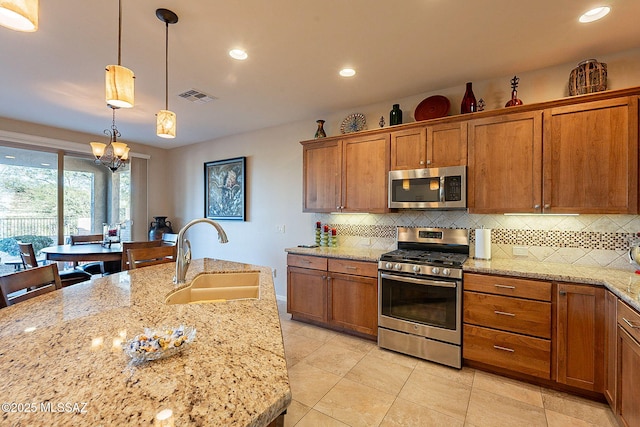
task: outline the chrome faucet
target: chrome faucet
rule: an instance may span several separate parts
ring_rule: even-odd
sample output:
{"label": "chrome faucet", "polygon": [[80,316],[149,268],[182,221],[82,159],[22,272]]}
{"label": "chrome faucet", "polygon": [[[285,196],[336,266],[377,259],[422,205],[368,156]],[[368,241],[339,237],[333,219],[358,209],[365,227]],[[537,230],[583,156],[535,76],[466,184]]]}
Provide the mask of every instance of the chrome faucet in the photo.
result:
{"label": "chrome faucet", "polygon": [[188,223],[179,231],[177,239],[176,273],[176,274],[173,280],[175,285],[184,284],[187,271],[191,261],[191,246],[189,240],[185,239],[184,236],[185,232],[192,226],[201,222],[208,223],[214,227],[215,227],[218,233],[218,239],[220,243],[227,243],[228,241],[226,233],[218,223],[208,218],[197,218]]}

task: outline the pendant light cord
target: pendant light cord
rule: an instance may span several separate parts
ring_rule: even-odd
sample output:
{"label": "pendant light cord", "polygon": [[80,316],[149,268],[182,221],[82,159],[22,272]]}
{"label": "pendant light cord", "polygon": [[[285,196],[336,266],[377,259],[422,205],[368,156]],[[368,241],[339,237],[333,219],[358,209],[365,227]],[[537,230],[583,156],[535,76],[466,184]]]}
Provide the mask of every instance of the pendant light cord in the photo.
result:
{"label": "pendant light cord", "polygon": [[119,7],[118,28],[118,64],[120,67],[121,63],[121,47],[122,19],[122,9],[121,0],[119,0]]}
{"label": "pendant light cord", "polygon": [[169,76],[168,69],[168,29],[169,23],[167,20],[165,23],[166,28],[165,45],[165,110],[168,110],[168,74]]}

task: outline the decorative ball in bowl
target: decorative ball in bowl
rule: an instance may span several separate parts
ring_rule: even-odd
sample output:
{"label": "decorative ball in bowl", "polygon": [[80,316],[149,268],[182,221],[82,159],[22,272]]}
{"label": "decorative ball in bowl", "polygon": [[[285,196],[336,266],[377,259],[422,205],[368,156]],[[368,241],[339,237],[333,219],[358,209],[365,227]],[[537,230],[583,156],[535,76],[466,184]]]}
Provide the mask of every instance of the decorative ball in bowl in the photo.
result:
{"label": "decorative ball in bowl", "polygon": [[162,328],[155,330],[145,328],[144,333],[137,336],[123,344],[123,351],[136,363],[155,360],[172,356],[180,352],[189,346],[195,338],[196,333],[196,329],[192,327],[187,327],[181,325],[176,328]]}

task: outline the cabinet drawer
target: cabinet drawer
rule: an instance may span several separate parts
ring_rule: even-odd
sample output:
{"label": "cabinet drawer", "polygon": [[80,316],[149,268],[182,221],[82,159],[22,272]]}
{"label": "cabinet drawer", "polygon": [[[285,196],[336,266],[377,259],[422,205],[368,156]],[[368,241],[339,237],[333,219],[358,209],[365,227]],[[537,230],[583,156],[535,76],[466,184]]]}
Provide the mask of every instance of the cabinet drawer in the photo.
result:
{"label": "cabinet drawer", "polygon": [[551,304],[547,302],[536,301],[464,291],[464,322],[482,326],[544,338],[551,338]]}
{"label": "cabinet drawer", "polygon": [[327,258],[314,256],[299,255],[291,254],[287,254],[287,262],[288,266],[291,266],[305,268],[321,270],[327,270]]}
{"label": "cabinet drawer", "polygon": [[465,273],[463,285],[465,290],[481,292],[514,297],[533,299],[537,300],[551,302],[552,287],[550,282],[522,279],[502,276],[484,275],[469,273]]}
{"label": "cabinet drawer", "polygon": [[372,262],[348,260],[344,259],[336,259],[330,258],[328,261],[328,270],[332,272],[362,276],[371,277],[377,277],[377,263]]}
{"label": "cabinet drawer", "polygon": [[550,380],[551,346],[550,340],[528,337],[522,335],[469,325],[464,325],[463,346],[463,358],[525,374]]}
{"label": "cabinet drawer", "polygon": [[636,341],[640,342],[640,314],[630,307],[625,303],[618,299],[617,312],[617,321],[620,326],[633,337]]}

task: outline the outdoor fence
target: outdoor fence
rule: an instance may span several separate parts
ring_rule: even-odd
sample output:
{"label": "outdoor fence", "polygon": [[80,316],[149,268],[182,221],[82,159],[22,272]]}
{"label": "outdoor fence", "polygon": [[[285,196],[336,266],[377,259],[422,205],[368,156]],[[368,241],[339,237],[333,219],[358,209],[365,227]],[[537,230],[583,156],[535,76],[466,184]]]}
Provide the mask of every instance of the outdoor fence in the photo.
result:
{"label": "outdoor fence", "polygon": [[[0,239],[9,237],[25,235],[47,236],[57,240],[57,217],[0,217]],[[78,218],[65,218],[64,231],[65,236],[78,233]]]}

